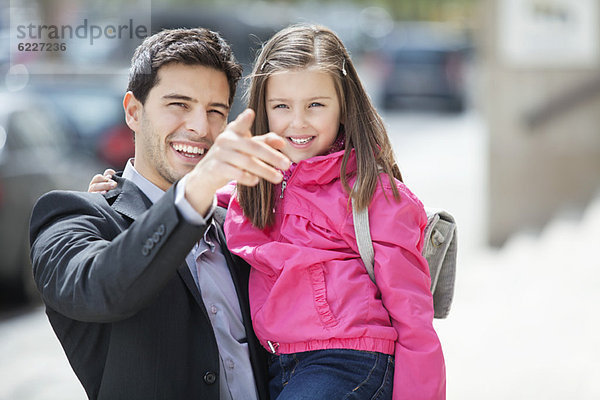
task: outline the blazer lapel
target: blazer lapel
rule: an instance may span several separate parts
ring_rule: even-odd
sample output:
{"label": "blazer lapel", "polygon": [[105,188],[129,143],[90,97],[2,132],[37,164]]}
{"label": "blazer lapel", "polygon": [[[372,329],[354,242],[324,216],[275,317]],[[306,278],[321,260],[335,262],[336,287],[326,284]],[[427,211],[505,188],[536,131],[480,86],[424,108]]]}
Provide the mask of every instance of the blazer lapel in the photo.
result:
{"label": "blazer lapel", "polygon": [[119,175],[114,175],[113,178],[117,183],[117,188],[108,192],[106,196],[107,200],[115,199],[112,203],[112,208],[116,211],[134,220],[150,208],[152,203],[142,191],[132,182],[123,178]]}
{"label": "blazer lapel", "polygon": [[186,261],[178,267],[178,272],[180,276],[198,304],[207,318],[209,318],[208,313],[204,305],[201,295],[200,291],[193,278]]}

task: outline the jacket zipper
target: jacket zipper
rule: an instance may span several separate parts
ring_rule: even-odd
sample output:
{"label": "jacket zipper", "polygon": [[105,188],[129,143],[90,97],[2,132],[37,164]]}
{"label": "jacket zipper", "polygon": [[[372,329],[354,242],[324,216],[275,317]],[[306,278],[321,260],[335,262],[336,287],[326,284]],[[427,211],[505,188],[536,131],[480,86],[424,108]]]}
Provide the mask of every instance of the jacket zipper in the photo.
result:
{"label": "jacket zipper", "polygon": [[281,185],[281,190],[280,199],[283,199],[284,197],[284,192],[287,186],[288,180],[292,178],[291,177],[293,174],[292,168],[290,167],[291,168],[286,171],[284,171],[283,175],[283,179]]}
{"label": "jacket zipper", "polygon": [[268,339],[267,343],[271,352],[274,354],[277,354],[277,350],[279,346],[279,343],[277,342],[273,342],[269,340]]}
{"label": "jacket zipper", "polygon": [[283,199],[284,197],[284,192],[287,185],[287,178],[284,178],[284,179],[281,184],[281,190],[280,199]]}

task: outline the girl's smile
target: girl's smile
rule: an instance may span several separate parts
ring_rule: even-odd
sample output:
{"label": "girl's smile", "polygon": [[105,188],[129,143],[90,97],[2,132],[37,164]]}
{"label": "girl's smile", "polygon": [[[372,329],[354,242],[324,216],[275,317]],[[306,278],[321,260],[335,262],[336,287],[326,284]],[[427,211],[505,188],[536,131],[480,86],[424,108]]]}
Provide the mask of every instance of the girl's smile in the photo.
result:
{"label": "girl's smile", "polygon": [[310,137],[303,138],[289,137],[288,139],[292,144],[294,146],[303,146],[307,144],[312,140],[314,139],[314,135]]}

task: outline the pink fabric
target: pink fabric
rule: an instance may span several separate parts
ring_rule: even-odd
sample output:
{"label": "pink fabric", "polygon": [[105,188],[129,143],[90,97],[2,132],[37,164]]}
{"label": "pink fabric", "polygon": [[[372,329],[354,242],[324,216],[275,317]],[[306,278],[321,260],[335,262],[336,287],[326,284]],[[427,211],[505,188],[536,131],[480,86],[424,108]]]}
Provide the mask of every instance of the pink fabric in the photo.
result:
{"label": "pink fabric", "polygon": [[236,186],[235,182],[232,181],[223,187],[217,190],[216,194],[217,200],[217,205],[221,207],[227,208],[230,202],[232,196],[234,195]]}
{"label": "pink fabric", "polygon": [[[273,342],[279,353],[287,353],[334,348],[343,348],[381,352],[395,355],[394,399],[445,399],[445,366],[440,342],[433,328],[433,306],[427,262],[421,254],[426,217],[422,204],[402,182],[396,182],[401,198],[398,203],[394,200],[388,178],[383,174],[369,209],[371,232],[375,253],[375,272],[377,287],[370,279],[359,256],[347,194],[343,190],[339,177],[343,151],[300,161],[288,179],[284,197],[276,205],[274,226],[258,231],[244,216],[236,199],[232,196],[225,224],[228,246],[232,252],[242,257],[252,266],[249,289],[251,310],[255,332],[265,348],[270,349],[268,341]],[[357,169],[353,153],[348,166],[349,172]]]}

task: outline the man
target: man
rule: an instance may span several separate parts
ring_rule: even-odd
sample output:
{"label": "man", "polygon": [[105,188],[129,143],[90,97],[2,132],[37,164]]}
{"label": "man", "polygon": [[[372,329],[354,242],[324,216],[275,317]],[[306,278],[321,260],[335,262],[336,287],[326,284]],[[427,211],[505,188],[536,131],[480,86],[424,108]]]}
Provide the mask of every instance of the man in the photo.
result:
{"label": "man", "polygon": [[128,91],[123,100],[127,123],[135,135],[135,158],[127,164],[121,176],[114,176],[118,186],[104,194],[57,191],[42,196],[34,208],[31,220],[31,252],[35,280],[46,305],[47,314],[74,371],[91,399],[267,399],[265,356],[252,332],[247,297],[248,266],[227,251],[221,226],[224,212],[216,207],[215,191],[231,180],[247,185],[255,185],[261,177],[277,184],[283,178],[277,169],[287,169],[290,161],[276,150],[284,144],[275,134],[251,138],[252,111],[247,110],[226,127],[227,118],[241,69],[228,46],[218,34],[204,29],[162,31],[146,39],[136,51],[132,60]]}

